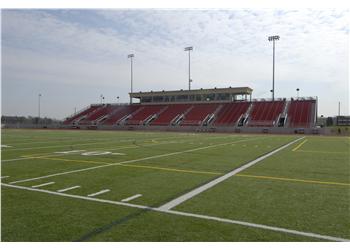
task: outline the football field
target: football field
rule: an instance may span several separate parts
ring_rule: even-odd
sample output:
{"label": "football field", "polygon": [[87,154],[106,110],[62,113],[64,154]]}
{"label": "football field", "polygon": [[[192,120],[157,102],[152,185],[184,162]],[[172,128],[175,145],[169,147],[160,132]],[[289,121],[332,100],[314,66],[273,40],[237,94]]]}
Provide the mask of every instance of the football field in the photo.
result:
{"label": "football field", "polygon": [[350,241],[350,169],[349,156],[350,142],[349,137],[327,137],[323,136],[228,134],[116,131],[63,130],[35,130],[3,129],[1,141],[1,241]]}

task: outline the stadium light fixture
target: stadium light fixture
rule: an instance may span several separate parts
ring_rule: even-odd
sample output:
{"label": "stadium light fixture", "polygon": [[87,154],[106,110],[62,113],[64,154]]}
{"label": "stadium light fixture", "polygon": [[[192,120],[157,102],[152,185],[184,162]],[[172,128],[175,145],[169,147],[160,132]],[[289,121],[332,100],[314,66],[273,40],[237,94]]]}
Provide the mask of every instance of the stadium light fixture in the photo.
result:
{"label": "stadium light fixture", "polygon": [[297,93],[297,99],[299,99],[299,93],[300,89],[298,88],[296,89]]}
{"label": "stadium light fixture", "polygon": [[189,77],[188,81],[189,85],[189,90],[191,90],[191,84],[192,80],[191,77],[191,73],[190,58],[190,53],[193,49],[193,47],[191,46],[189,47],[185,47],[184,51],[188,51],[189,61],[189,69],[188,67]]}
{"label": "stadium light fixture", "polygon": [[[128,58],[130,58],[131,68],[131,93],[133,93],[133,59],[135,55],[134,54],[130,54],[129,53]],[[132,98],[130,95],[130,104],[132,104]]]}
{"label": "stadium light fixture", "polygon": [[273,42],[273,71],[272,88],[272,100],[274,100],[275,90],[275,84],[274,80],[275,76],[275,42],[277,39],[278,41],[280,37],[277,35],[273,36],[269,36],[268,38],[268,41]]}
{"label": "stadium light fixture", "polygon": [[102,105],[103,101],[104,98],[102,94],[100,96],[100,102]]}

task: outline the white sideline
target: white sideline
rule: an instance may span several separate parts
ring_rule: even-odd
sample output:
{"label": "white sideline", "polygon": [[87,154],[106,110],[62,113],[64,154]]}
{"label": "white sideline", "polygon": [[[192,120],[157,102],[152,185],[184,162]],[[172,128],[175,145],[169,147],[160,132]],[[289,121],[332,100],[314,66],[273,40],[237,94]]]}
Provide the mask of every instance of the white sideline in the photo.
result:
{"label": "white sideline", "polygon": [[8,178],[10,176],[1,176],[0,180],[1,179]]}
{"label": "white sideline", "polygon": [[32,188],[34,188],[46,186],[54,184],[56,182],[47,182],[49,183],[45,183],[37,185],[32,186]]}
{"label": "white sideline", "polygon": [[9,184],[1,183],[1,185],[6,187],[25,190],[30,191],[38,192],[60,196],[78,199],[110,204],[142,209],[171,214],[196,218],[216,221],[220,222],[233,224],[273,231],[290,234],[302,236],[324,240],[335,241],[346,242],[350,241],[350,239],[317,234],[316,233],[306,232],[289,229],[279,227],[275,227],[266,225],[247,222],[216,217],[197,214],[190,213],[171,210],[163,210],[146,206],[127,203],[115,201],[100,199],[91,197],[62,193],[46,190],[14,185]]}
{"label": "white sideline", "polygon": [[125,202],[127,202],[142,196],[142,194],[138,194],[134,195],[130,197],[126,198],[120,201]]}
{"label": "white sideline", "polygon": [[78,188],[80,188],[80,186],[74,186],[72,187],[71,187],[63,189],[57,190],[58,193],[59,191],[59,193],[71,190]]}
{"label": "white sideline", "polygon": [[106,190],[102,190],[98,192],[87,195],[88,197],[92,197],[105,193],[111,191],[108,189],[104,189]]}
{"label": "white sideline", "polygon": [[235,169],[230,172],[215,179],[185,194],[178,197],[173,200],[166,203],[159,207],[160,210],[169,210],[184,202],[205,191],[222,182],[240,172],[269,157],[289,146],[295,143],[300,140],[304,139],[306,137],[301,137],[278,148],[252,161],[240,167]]}
{"label": "white sideline", "polygon": [[136,162],[146,160],[165,157],[175,155],[191,152],[200,150],[210,148],[221,146],[238,143],[240,142],[260,139],[262,138],[252,138],[254,139],[250,139],[240,140],[232,142],[219,144],[208,146],[191,149],[187,150],[164,154],[147,157],[133,160],[129,160],[121,162],[107,164],[86,168],[69,171],[59,173],[43,176],[32,178],[21,180],[10,182],[10,184],[14,184],[19,183],[35,180],[47,178],[57,176],[63,175],[80,172],[97,169],[115,165],[119,165]]}

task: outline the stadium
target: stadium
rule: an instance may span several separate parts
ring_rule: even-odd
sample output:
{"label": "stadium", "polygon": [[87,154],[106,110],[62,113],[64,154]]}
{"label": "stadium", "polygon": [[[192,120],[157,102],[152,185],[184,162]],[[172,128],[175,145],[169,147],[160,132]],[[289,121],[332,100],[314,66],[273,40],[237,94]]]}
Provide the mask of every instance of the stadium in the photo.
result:
{"label": "stadium", "polygon": [[131,60],[131,91],[126,94],[131,99],[129,103],[104,102],[101,95],[101,103],[88,103],[72,114],[67,110],[67,117],[56,123],[50,124],[40,117],[40,93],[38,117],[28,124],[20,123],[18,117],[2,117],[1,144],[1,241],[6,242],[274,242],[350,242],[350,207],[349,134],[350,116],[320,117],[317,87],[313,88],[314,96],[300,97],[275,97],[274,64],[273,58],[273,87],[264,84],[265,92],[272,93],[272,97],[254,98],[253,87],[244,85],[191,89],[192,77],[188,76],[189,89],[133,91],[133,66]]}
{"label": "stadium", "polygon": [[251,98],[253,90],[247,87],[230,88],[169,91],[130,93],[130,98],[138,99],[138,103],[129,105],[97,104],[92,104],[79,112],[66,119],[63,123],[65,128],[112,129],[122,129],[135,130],[139,129],[169,131],[198,131],[225,132],[286,133],[299,133],[316,134],[320,132],[316,128],[317,106],[317,98],[303,98],[293,99],[279,98],[275,100],[267,99],[256,100]]}

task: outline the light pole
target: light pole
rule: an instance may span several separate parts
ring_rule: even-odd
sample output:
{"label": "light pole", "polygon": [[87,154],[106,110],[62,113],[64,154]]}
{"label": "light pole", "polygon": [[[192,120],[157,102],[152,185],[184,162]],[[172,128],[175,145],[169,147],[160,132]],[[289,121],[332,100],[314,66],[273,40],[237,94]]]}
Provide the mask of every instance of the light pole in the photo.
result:
{"label": "light pole", "polygon": [[274,100],[275,90],[274,84],[275,72],[275,40],[279,40],[280,37],[277,35],[273,36],[270,36],[269,35],[268,40],[273,42],[273,72],[272,89],[272,100]]}
{"label": "light pole", "polygon": [[42,96],[40,92],[38,95],[38,123],[39,125],[40,117],[40,111],[41,97]]}
{"label": "light pole", "polygon": [[101,93],[100,98],[100,102],[102,105],[104,98],[104,97]]}
{"label": "light pole", "polygon": [[119,96],[117,96],[117,102],[119,105]]}
{"label": "light pole", "polygon": [[[131,93],[133,93],[133,60],[134,54],[130,54],[129,53],[128,58],[130,58],[131,68]],[[130,95],[130,104],[132,104],[132,98]]]}
{"label": "light pole", "polygon": [[301,89],[298,88],[296,89],[297,93],[297,99],[299,99],[299,90]]}
{"label": "light pole", "polygon": [[188,84],[189,82],[189,90],[191,90],[191,81],[192,83],[191,74],[190,59],[190,53],[193,49],[192,45],[191,47],[187,47],[183,50],[186,51],[188,51],[188,55],[189,63],[188,68],[189,66],[188,70],[189,74]]}

